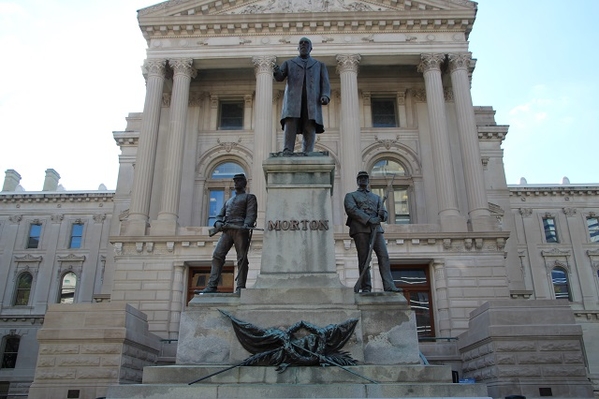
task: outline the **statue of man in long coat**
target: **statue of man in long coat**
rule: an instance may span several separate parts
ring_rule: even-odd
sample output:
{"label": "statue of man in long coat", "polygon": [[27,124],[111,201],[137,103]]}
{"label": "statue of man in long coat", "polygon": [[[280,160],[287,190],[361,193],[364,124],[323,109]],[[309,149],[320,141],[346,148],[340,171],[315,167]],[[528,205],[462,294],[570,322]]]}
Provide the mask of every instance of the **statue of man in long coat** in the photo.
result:
{"label": "statue of man in long coat", "polygon": [[327,68],[325,64],[311,57],[312,43],[308,38],[304,37],[300,39],[298,47],[299,55],[293,59],[285,61],[280,67],[276,64],[273,74],[276,81],[282,81],[287,79],[283,102],[281,118],[281,124],[284,130],[284,144],[283,153],[290,156],[294,151],[296,135],[303,133],[302,152],[306,153],[313,152],[317,133],[324,133],[324,126],[321,106],[330,103],[330,85]]}

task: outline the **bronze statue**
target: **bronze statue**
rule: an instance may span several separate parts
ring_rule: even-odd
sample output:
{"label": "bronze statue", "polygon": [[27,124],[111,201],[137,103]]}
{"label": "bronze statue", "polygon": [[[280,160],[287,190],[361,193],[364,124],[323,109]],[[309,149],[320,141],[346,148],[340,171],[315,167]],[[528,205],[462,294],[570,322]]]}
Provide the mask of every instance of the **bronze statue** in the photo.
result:
{"label": "bronze statue", "polygon": [[330,100],[330,86],[327,68],[325,64],[310,57],[310,53],[312,49],[312,43],[308,38],[302,37],[299,42],[298,48],[299,56],[284,62],[281,66],[275,65],[273,74],[276,81],[282,81],[287,79],[280,122],[284,130],[284,140],[283,155],[291,155],[294,151],[296,134],[303,134],[302,149],[303,154],[313,152],[317,133],[324,133],[324,128],[321,105],[327,105]]}
{"label": "bronze statue", "polygon": [[371,277],[368,269],[373,249],[378,259],[379,270],[383,283],[384,291],[393,292],[401,292],[402,290],[396,287],[391,274],[389,258],[381,224],[388,219],[388,214],[385,208],[383,199],[369,190],[369,176],[367,172],[361,170],[357,175],[358,190],[346,194],[344,201],[345,212],[348,216],[346,224],[350,229],[349,234],[353,239],[357,250],[360,278],[356,284],[355,291],[361,290],[362,293],[368,293],[372,291]]}
{"label": "bronze statue", "polygon": [[212,235],[219,231],[223,232],[213,253],[210,278],[205,288],[197,293],[216,293],[218,284],[227,253],[234,244],[236,250],[238,271],[236,292],[245,287],[249,264],[247,256],[251,238],[251,233],[257,218],[257,201],[255,195],[246,193],[247,180],[244,174],[236,174],[233,178],[236,195],[227,200],[216,218]]}

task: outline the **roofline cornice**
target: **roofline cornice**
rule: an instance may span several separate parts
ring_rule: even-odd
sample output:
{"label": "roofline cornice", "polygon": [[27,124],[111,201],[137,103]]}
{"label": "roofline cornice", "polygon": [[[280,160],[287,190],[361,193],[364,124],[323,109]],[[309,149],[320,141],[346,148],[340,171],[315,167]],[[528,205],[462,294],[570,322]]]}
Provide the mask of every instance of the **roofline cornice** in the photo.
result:
{"label": "roofline cornice", "polygon": [[595,185],[586,184],[584,185],[575,185],[577,186],[569,185],[562,186],[552,185],[545,185],[525,186],[507,185],[510,192],[510,196],[517,197],[531,197],[550,196],[554,197],[561,196],[599,196],[599,184]]}
{"label": "roofline cornice", "polygon": [[0,202],[5,203],[48,203],[81,202],[112,202],[114,198],[115,192],[113,191],[90,192],[78,191],[72,192],[16,192],[0,193]]}
{"label": "roofline cornice", "polygon": [[446,32],[463,33],[467,36],[471,32],[476,12],[459,10],[440,10],[434,12],[400,12],[394,11],[358,12],[297,13],[200,15],[164,17],[144,17],[139,19],[139,26],[146,40],[154,38],[170,38],[210,35],[240,35],[247,36],[269,34],[299,35],[306,34],[333,34],[369,32],[389,33]]}

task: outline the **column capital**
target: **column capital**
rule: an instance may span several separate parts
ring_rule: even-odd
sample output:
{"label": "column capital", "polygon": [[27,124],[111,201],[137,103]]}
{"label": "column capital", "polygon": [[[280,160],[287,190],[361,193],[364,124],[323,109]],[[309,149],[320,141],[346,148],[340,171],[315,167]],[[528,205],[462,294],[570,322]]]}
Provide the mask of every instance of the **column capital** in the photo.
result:
{"label": "column capital", "polygon": [[449,70],[452,72],[459,69],[468,70],[469,66],[472,59],[472,54],[469,52],[465,53],[456,53],[448,54],[449,62]]}
{"label": "column capital", "polygon": [[429,54],[421,54],[421,61],[418,67],[418,72],[424,73],[429,71],[434,70],[440,71],[442,63],[445,61],[445,54],[437,53],[431,53]]}
{"label": "column capital", "polygon": [[183,75],[187,77],[194,78],[197,76],[197,70],[192,66],[193,62],[193,58],[177,58],[175,59],[169,59],[169,65],[173,70],[175,75]]}
{"label": "column capital", "polygon": [[153,75],[161,77],[165,77],[166,65],[166,59],[145,59],[143,67],[147,71],[148,75]]}
{"label": "column capital", "polygon": [[358,68],[361,57],[359,54],[340,54],[336,56],[337,64],[337,73],[350,72],[358,73]]}
{"label": "column capital", "polygon": [[270,74],[272,75],[276,60],[276,56],[252,56],[252,62],[254,66],[254,71],[256,76],[260,74]]}

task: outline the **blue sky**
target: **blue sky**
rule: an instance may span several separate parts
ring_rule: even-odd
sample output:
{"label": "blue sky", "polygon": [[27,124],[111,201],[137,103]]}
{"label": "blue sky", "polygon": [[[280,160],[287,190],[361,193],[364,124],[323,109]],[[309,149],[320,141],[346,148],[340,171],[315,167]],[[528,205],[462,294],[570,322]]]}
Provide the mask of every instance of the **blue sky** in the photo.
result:
{"label": "blue sky", "polygon": [[[61,184],[68,190],[96,189],[102,183],[112,190],[116,186],[119,150],[112,137],[112,130],[124,130],[127,113],[142,111],[145,89],[140,67],[145,57],[145,42],[137,25],[136,10],[159,2],[146,0],[0,0],[0,48],[2,52],[0,98],[0,177],[8,169],[14,169],[22,175],[21,185],[28,191],[41,190],[46,168],[54,168],[61,176]],[[565,175],[573,184],[599,183],[599,177],[595,167],[599,143],[599,80],[597,76],[599,31],[595,20],[599,14],[599,0],[480,0],[478,14],[470,40],[470,49],[478,62],[473,78],[472,92],[474,105],[494,107],[498,124],[511,126],[503,145],[507,184],[518,184],[521,176],[530,184],[559,184]]]}

